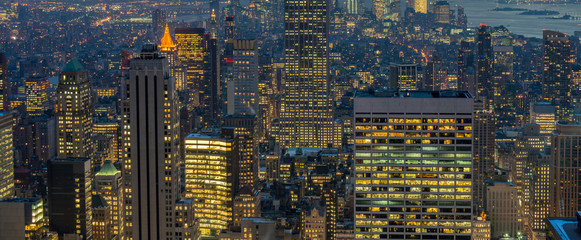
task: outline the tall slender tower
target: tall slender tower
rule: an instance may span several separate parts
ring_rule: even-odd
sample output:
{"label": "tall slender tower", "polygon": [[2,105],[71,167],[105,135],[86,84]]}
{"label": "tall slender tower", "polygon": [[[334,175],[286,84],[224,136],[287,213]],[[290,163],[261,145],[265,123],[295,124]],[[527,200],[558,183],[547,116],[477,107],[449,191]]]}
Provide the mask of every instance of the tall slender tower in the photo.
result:
{"label": "tall slender tower", "polygon": [[492,41],[490,32],[489,27],[485,25],[481,25],[477,32],[477,51],[476,55],[477,65],[477,80],[476,94],[479,99],[486,99],[484,106],[488,109],[492,109],[494,107],[491,103],[493,95],[492,88],[492,78],[493,56]]}
{"label": "tall slender tower", "polygon": [[93,110],[91,100],[91,94],[90,83],[88,79],[86,70],[77,59],[73,58],[66,64],[59,77],[59,83],[57,89],[57,104],[58,110],[56,114],[57,120],[57,147],[57,158],[92,158],[93,147],[92,144],[92,120]]}
{"label": "tall slender tower", "polygon": [[495,131],[496,119],[493,111],[484,108],[482,101],[476,101],[474,108],[474,116],[473,131],[474,135],[473,162],[473,173],[474,177],[473,196],[475,206],[486,206],[485,202],[486,186],[486,181],[491,180],[494,172]]}
{"label": "tall slender tower", "polygon": [[459,48],[458,57],[458,90],[463,91],[468,91],[472,94],[475,94],[474,87],[475,89],[474,82],[474,58],[473,47],[470,42],[462,41]]}
{"label": "tall slender tower", "polygon": [[7,59],[4,53],[0,53],[0,111],[6,111],[8,108],[7,87],[8,85],[7,70],[7,63],[8,65]]}
{"label": "tall slender tower", "polygon": [[175,80],[169,76],[169,70],[167,59],[161,56],[155,45],[145,45],[137,58],[131,59],[129,77],[124,84],[123,107],[123,126],[124,162],[123,178],[125,183],[126,223],[126,238],[131,239],[173,239],[175,227],[175,218],[173,213],[179,193],[178,161],[179,157],[179,125]]}
{"label": "tall slender tower", "polygon": [[286,93],[282,98],[280,118],[280,131],[278,142],[282,147],[301,147],[305,146],[316,147],[327,147],[328,143],[332,142],[333,118],[333,106],[332,99],[329,94],[328,67],[328,11],[327,0],[314,0],[309,2],[289,0],[285,0],[285,59]]}
{"label": "tall slender tower", "polygon": [[543,88],[543,97],[545,101],[550,102],[556,107],[556,116],[558,120],[568,119],[571,105],[571,95],[570,91],[571,73],[571,42],[566,34],[554,31],[545,30],[543,33],[543,78],[542,82]]}

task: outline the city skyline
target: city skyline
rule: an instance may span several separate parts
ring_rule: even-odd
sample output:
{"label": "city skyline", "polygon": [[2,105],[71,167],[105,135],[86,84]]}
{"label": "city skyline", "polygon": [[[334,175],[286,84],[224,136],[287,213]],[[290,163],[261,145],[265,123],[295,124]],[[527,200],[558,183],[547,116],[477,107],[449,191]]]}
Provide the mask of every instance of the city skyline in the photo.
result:
{"label": "city skyline", "polygon": [[120,240],[143,239],[184,240],[344,240],[348,239],[535,240],[581,239],[580,173],[581,153],[581,0],[405,0],[155,1],[16,0],[0,4],[0,240]]}

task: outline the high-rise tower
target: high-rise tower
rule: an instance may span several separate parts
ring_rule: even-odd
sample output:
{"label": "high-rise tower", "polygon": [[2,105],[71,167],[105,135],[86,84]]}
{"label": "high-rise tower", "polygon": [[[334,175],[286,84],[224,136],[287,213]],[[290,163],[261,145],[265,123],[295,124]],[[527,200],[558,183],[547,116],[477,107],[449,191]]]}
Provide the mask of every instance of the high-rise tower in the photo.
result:
{"label": "high-rise tower", "polygon": [[477,32],[477,52],[476,50],[477,69],[476,73],[477,75],[476,80],[477,84],[476,89],[476,96],[480,99],[486,99],[484,102],[484,106],[488,109],[493,109],[493,105],[491,103],[493,97],[492,86],[493,53],[492,44],[492,40],[490,32],[489,27],[485,25],[481,25]]}
{"label": "high-rise tower", "polygon": [[333,122],[333,106],[332,99],[329,93],[328,68],[328,8],[326,0],[316,0],[308,2],[289,0],[285,0],[285,61],[286,93],[282,98],[280,118],[280,133],[278,137],[278,142],[283,148],[308,146],[313,147],[327,147],[328,143],[332,142]]}
{"label": "high-rise tower", "polygon": [[92,142],[92,121],[93,109],[91,99],[91,89],[86,70],[77,59],[73,58],[66,65],[63,69],[59,77],[59,83],[57,89],[57,105],[58,109],[56,113],[57,121],[57,158],[92,158],[93,147]]}
{"label": "high-rise tower", "polygon": [[233,48],[233,80],[228,82],[228,114],[231,115],[258,115],[258,69],[256,49],[256,40],[232,40]]}
{"label": "high-rise tower", "polygon": [[568,119],[571,102],[570,84],[571,78],[571,41],[566,34],[554,31],[544,30],[543,34],[543,78],[542,82],[543,88],[543,97],[545,101],[550,102],[556,107],[556,116],[558,120]]}
{"label": "high-rise tower", "polygon": [[174,239],[175,218],[173,213],[179,192],[178,160],[179,156],[179,124],[175,80],[169,76],[169,69],[167,59],[161,56],[155,45],[145,45],[137,57],[131,60],[130,65],[129,78],[124,82],[123,108],[123,122],[124,166],[123,175],[125,184],[126,222],[126,236],[130,239]]}
{"label": "high-rise tower", "polygon": [[355,156],[355,180],[354,193],[355,239],[446,239],[471,240],[472,229],[473,151],[473,99],[469,93],[452,91],[428,92],[395,92],[384,91],[358,95],[354,100]]}

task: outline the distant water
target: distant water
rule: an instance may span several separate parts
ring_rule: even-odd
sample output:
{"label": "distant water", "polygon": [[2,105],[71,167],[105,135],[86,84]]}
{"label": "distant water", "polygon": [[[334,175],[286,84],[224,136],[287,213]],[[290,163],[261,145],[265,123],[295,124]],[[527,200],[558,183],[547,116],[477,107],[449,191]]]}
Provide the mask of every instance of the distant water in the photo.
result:
{"label": "distant water", "polygon": [[476,26],[481,23],[493,26],[498,26],[502,25],[508,28],[511,32],[528,37],[533,37],[542,38],[542,29],[561,31],[573,36],[575,31],[581,31],[581,20],[543,19],[553,16],[543,16],[519,15],[520,11],[489,11],[497,6],[501,7],[522,8],[532,10],[549,10],[561,12],[558,17],[568,14],[574,16],[581,17],[581,3],[557,4],[552,5],[548,4],[522,5],[512,4],[497,4],[496,1],[486,0],[449,0],[451,8],[455,10],[459,4],[464,7],[468,20],[470,26]]}

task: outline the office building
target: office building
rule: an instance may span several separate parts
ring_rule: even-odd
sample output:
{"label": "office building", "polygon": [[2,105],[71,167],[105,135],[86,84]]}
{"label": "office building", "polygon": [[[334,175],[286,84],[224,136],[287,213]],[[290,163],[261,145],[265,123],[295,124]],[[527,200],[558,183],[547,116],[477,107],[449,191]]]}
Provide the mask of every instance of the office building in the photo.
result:
{"label": "office building", "polygon": [[86,70],[76,58],[72,58],[65,66],[59,76],[59,83],[57,89],[57,109],[56,113],[57,123],[57,158],[93,158],[92,154],[93,152],[92,134],[93,110],[91,98],[91,84],[88,79]]}
{"label": "office building", "polygon": [[175,205],[179,195],[179,124],[175,80],[169,76],[169,68],[167,59],[161,56],[155,45],[148,44],[144,46],[141,52],[130,63],[129,78],[125,80],[122,100],[124,163],[123,178],[125,191],[124,190],[126,232],[125,236],[129,239],[174,239],[175,220],[174,215]]}
{"label": "office building", "polygon": [[257,128],[256,124],[258,119],[253,115],[234,115],[236,116],[227,115],[222,118],[222,134],[227,136],[235,140],[238,158],[237,173],[233,173],[239,178],[234,182],[238,182],[238,186],[233,186],[236,192],[246,186],[255,187],[258,180],[258,149],[259,145]]}
{"label": "office building", "polygon": [[499,179],[498,181],[494,181],[494,183],[487,187],[487,204],[486,208],[489,213],[490,222],[494,224],[491,225],[491,238],[496,239],[504,236],[507,234],[512,237],[516,237],[518,234],[523,232],[523,220],[517,190],[511,182],[507,182],[506,180]]}
{"label": "office building", "polygon": [[190,134],[185,139],[185,197],[195,199],[194,206],[195,215],[199,220],[199,227],[202,237],[217,237],[221,230],[226,228],[232,221],[232,203],[237,177],[235,173],[238,164],[235,157],[234,140],[216,136],[197,134]]}
{"label": "office building", "polygon": [[106,160],[99,171],[95,175],[94,183],[96,194],[100,196],[106,203],[109,207],[110,217],[110,222],[107,223],[110,227],[111,236],[115,236],[119,239],[123,238],[124,230],[124,220],[123,213],[124,209],[123,192],[123,183],[121,173],[113,164],[110,160]]}
{"label": "office building", "polygon": [[[326,147],[333,139],[333,106],[328,77],[328,56],[329,12],[326,0],[317,0],[309,3],[299,1],[287,0],[284,2],[285,8],[285,71],[286,91],[281,100],[279,131],[277,141],[282,148],[297,147]],[[312,39],[305,43],[304,39]]]}
{"label": "office building", "polygon": [[580,175],[579,166],[581,155],[580,146],[581,148],[581,124],[577,123],[562,121],[558,121],[556,128],[551,137],[550,181],[552,184],[550,191],[551,210],[550,217],[574,217],[576,212],[581,208],[581,204],[579,183]]}
{"label": "office building", "polygon": [[258,81],[257,48],[255,40],[232,40],[233,54],[233,80],[228,82],[227,94],[228,98],[228,106],[227,113],[230,115],[257,115],[259,110],[258,107]]}
{"label": "office building", "polygon": [[0,239],[43,239],[46,230],[44,213],[43,200],[35,198],[11,198],[11,199],[0,201]]}
{"label": "office building", "polygon": [[534,102],[530,104],[530,111],[529,113],[530,123],[540,125],[540,133],[544,135],[550,135],[555,130],[556,120],[557,122],[555,107],[551,103],[547,102]]}
{"label": "office building", "polygon": [[495,114],[490,110],[485,109],[481,101],[476,101],[475,104],[474,123],[473,128],[474,138],[473,175],[474,183],[473,190],[474,204],[481,207],[485,207],[486,183],[487,180],[491,180],[494,172],[494,156],[496,144],[495,141],[496,122]]}
{"label": "office building", "polygon": [[417,74],[417,64],[392,64],[390,66],[389,89],[393,90],[404,91],[414,91],[419,89],[419,80]]}
{"label": "office building", "polygon": [[90,159],[71,158],[67,159],[53,159],[48,162],[48,213],[50,221],[50,230],[58,233],[60,237],[69,234],[73,234],[78,236],[82,239],[92,239],[92,196],[91,192],[93,185],[93,179]]}
{"label": "office building", "polygon": [[355,183],[354,190],[355,239],[376,239],[380,238],[399,239],[421,238],[425,239],[444,238],[470,240],[472,235],[473,153],[473,129],[474,100],[468,92],[447,91],[433,92],[407,92],[377,91],[358,95],[354,100],[355,136]]}
{"label": "office building", "polygon": [[571,42],[565,33],[555,32],[557,31],[543,30],[543,77],[542,81],[543,89],[543,95],[544,101],[552,103],[556,110],[555,115],[558,120],[565,120],[569,119],[570,109],[572,105],[570,88],[571,82]]}
{"label": "office building", "polygon": [[48,108],[48,94],[49,82],[47,78],[38,76],[34,76],[27,79],[25,83],[26,93],[26,111],[29,117],[37,117],[43,114]]}
{"label": "office building", "polygon": [[204,49],[204,29],[198,28],[176,28],[174,32],[175,41],[177,49],[177,65],[183,68],[179,71],[183,71],[183,75],[178,75],[176,81],[177,89],[182,90],[187,90],[191,91],[195,89],[200,89],[204,76],[204,60],[205,56]]}
{"label": "office building", "polygon": [[7,69],[8,62],[4,52],[0,52],[0,53],[0,111],[6,111],[9,109],[8,94],[8,67]]}
{"label": "office building", "polygon": [[5,200],[14,197],[14,157],[13,134],[13,129],[14,125],[13,114],[5,112],[0,112],[0,200]]}

